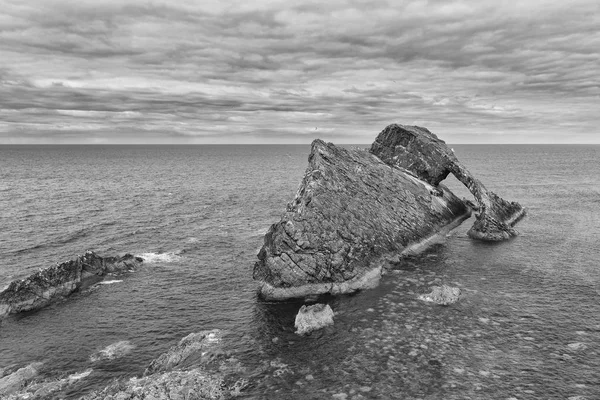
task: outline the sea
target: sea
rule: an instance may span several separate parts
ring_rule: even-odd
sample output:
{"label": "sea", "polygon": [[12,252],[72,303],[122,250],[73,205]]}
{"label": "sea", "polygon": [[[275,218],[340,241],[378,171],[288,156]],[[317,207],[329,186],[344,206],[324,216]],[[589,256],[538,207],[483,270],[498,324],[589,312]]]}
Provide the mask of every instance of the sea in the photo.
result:
{"label": "sea", "polygon": [[[308,163],[309,145],[206,145],[184,146],[142,145],[62,145],[32,146],[0,145],[0,289],[11,281],[92,250],[101,255],[136,254],[146,259],[141,268],[41,310],[10,317],[0,322],[0,373],[41,361],[40,379],[78,378],[55,398],[75,399],[120,379],[141,376],[150,362],[193,331],[221,329],[224,347],[240,362],[249,384],[239,398],[254,399],[600,399],[600,145],[452,145],[458,159],[490,189],[505,199],[521,203],[529,212],[516,226],[520,236],[500,243],[475,242],[466,236],[474,216],[447,235],[445,241],[388,269],[378,288],[325,299],[335,312],[334,325],[304,337],[294,334],[294,318],[302,302],[267,302],[260,299],[251,273],[268,226],[277,222],[294,196]],[[462,288],[462,298],[448,307],[422,302],[417,296],[442,283]],[[453,177],[446,184],[461,197],[473,198]]]}

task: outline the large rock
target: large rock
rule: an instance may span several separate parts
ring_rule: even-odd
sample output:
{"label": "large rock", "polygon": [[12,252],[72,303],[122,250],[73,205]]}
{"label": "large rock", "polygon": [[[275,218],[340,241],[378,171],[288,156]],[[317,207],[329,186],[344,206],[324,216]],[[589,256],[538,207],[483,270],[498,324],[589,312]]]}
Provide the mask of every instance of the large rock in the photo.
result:
{"label": "large rock", "polygon": [[277,300],[326,293],[346,293],[377,285],[382,271],[382,259],[387,256],[402,253],[430,242],[436,234],[444,234],[470,215],[470,208],[442,185],[436,187],[404,170],[392,167],[367,151],[358,149],[348,150],[316,139],[312,144],[308,167],[295,198],[288,206],[280,221],[270,227],[258,256],[259,260],[254,267],[253,278],[261,282],[260,292],[264,298]]}
{"label": "large rock", "polygon": [[448,146],[434,134],[425,128],[414,126],[407,126],[392,124],[387,127],[380,133],[371,147],[370,151],[388,165],[405,169],[436,187],[451,173],[470,190],[479,206],[479,213],[473,226],[468,233],[471,238],[492,241],[505,240],[517,234],[513,227],[525,214],[525,209],[519,204],[515,202],[509,202],[491,192],[462,165]]}
{"label": "large rock", "polygon": [[10,314],[39,309],[65,298],[75,291],[84,289],[100,281],[109,273],[119,273],[133,270],[143,262],[141,258],[128,254],[121,257],[101,257],[88,250],[84,255],[72,260],[38,271],[26,278],[12,282],[4,291],[0,292],[0,319]]}
{"label": "large rock", "polygon": [[333,325],[334,323],[333,319],[334,315],[333,311],[328,304],[315,304],[309,306],[303,305],[300,309],[296,317],[295,322],[296,334],[301,335],[305,335],[315,330],[321,329],[327,326]]}

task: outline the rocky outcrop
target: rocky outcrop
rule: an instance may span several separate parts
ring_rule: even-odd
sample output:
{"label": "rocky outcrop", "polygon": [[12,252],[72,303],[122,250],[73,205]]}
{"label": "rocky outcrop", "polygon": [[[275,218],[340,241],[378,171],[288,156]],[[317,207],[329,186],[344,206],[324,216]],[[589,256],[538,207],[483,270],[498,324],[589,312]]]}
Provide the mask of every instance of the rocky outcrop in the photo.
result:
{"label": "rocky outcrop", "polygon": [[38,362],[37,363],[33,363],[14,372],[0,378],[0,398],[5,398],[21,389],[21,387],[25,385],[39,374],[39,369],[43,364]]}
{"label": "rocky outcrop", "polygon": [[102,390],[96,391],[84,396],[83,400],[129,399],[133,400],[154,399],[227,399],[240,395],[242,390],[247,387],[248,381],[240,376],[245,370],[237,359],[223,349],[221,331],[216,330],[191,333],[151,363],[147,369],[144,376],[140,378],[135,377],[125,381],[117,381]]}
{"label": "rocky outcrop", "polygon": [[116,274],[133,270],[143,262],[141,258],[128,254],[121,257],[100,257],[93,252],[89,251],[77,258],[39,271],[24,279],[13,281],[4,291],[0,292],[0,319],[10,314],[39,309],[65,298],[77,290],[81,290],[101,281],[107,274]]}
{"label": "rocky outcrop", "polygon": [[296,334],[301,335],[305,335],[313,331],[321,329],[327,326],[333,325],[334,323],[333,319],[334,315],[333,311],[328,304],[315,304],[309,306],[303,305],[300,309],[296,317],[295,322]]}
{"label": "rocky outcrop", "polygon": [[264,298],[277,300],[326,293],[347,293],[377,285],[382,272],[383,257],[408,251],[422,245],[438,234],[444,234],[470,215],[470,208],[442,185],[434,186],[404,170],[390,166],[366,150],[354,149],[348,150],[316,139],[312,144],[308,167],[295,198],[288,206],[280,221],[270,227],[258,256],[259,260],[254,266],[253,277],[261,283],[260,293]]}
{"label": "rocky outcrop", "polygon": [[58,398],[64,398],[63,396],[59,396],[59,392],[63,391],[80,380],[90,375],[93,371],[91,368],[80,373],[72,374],[65,378],[59,379],[48,379],[37,382],[24,382],[19,386],[9,395],[5,394],[2,400],[42,400]]}
{"label": "rocky outcrop", "polygon": [[[180,340],[177,345],[172,347],[165,353],[153,361],[145,371],[147,375],[152,373],[168,371],[187,362],[189,363],[198,362],[205,365],[214,355],[222,352],[221,349],[222,333],[218,330],[212,330],[210,331],[204,331],[196,333],[192,333]],[[200,357],[196,361],[194,357]]]}
{"label": "rocky outcrop", "polygon": [[427,294],[423,294],[419,296],[419,299],[428,302],[432,302],[439,305],[449,305],[454,303],[458,301],[460,297],[461,293],[460,288],[448,286],[449,285],[444,285],[440,286],[433,286],[431,292]]}
{"label": "rocky outcrop", "polygon": [[434,134],[422,127],[391,124],[380,133],[371,147],[370,152],[389,165],[404,169],[425,181],[436,187],[451,173],[471,191],[479,207],[479,211],[475,223],[468,233],[471,238],[492,241],[505,240],[517,234],[513,227],[525,214],[524,208],[516,202],[509,202],[491,192],[462,165],[448,146]]}

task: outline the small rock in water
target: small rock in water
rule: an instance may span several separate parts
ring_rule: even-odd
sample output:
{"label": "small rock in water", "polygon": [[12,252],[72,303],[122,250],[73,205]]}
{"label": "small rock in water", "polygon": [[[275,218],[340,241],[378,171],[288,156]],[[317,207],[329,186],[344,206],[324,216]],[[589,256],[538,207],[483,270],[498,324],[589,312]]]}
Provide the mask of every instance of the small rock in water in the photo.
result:
{"label": "small rock in water", "polygon": [[317,304],[309,306],[303,305],[300,309],[296,317],[295,322],[296,333],[299,335],[304,335],[316,330],[320,329],[333,324],[334,323],[333,319],[334,313],[330,306],[326,304]]}
{"label": "small rock in water", "polygon": [[427,294],[420,295],[418,299],[429,302],[433,302],[440,305],[447,305],[452,304],[458,301],[460,297],[461,293],[461,288],[453,287],[446,285],[440,286],[433,286],[431,293]]}

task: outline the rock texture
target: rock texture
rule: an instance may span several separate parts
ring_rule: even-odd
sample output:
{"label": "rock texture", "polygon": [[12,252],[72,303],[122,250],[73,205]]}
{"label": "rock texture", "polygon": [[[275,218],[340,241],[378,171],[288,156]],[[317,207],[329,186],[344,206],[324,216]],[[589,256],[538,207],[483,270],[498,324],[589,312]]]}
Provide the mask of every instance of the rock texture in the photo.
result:
{"label": "rock texture", "polygon": [[305,335],[311,332],[334,324],[333,318],[334,314],[332,308],[327,304],[316,304],[308,306],[304,304],[300,309],[296,317],[295,322],[296,334],[301,335]]}
{"label": "rock texture", "polygon": [[[168,352],[164,353],[150,364],[145,373],[149,374],[171,370],[176,367],[182,365],[186,362],[190,363],[196,361],[204,364],[208,362],[214,355],[222,352],[221,346],[222,336],[220,330],[212,330],[210,331],[204,331],[196,333],[192,333],[180,340],[178,344],[170,348]],[[193,357],[200,357],[194,361]]]}
{"label": "rock texture", "polygon": [[102,280],[107,274],[131,271],[142,263],[142,259],[129,254],[122,257],[100,257],[93,252],[89,251],[77,258],[39,271],[24,279],[13,281],[4,291],[0,292],[0,319],[10,314],[39,309],[65,298],[75,291],[84,289]]}
{"label": "rock texture", "polygon": [[42,363],[33,363],[25,367],[21,368],[14,372],[1,378],[0,379],[0,398],[4,399],[9,395],[18,391],[26,384],[38,375]]}
{"label": "rock texture", "polygon": [[428,294],[419,295],[419,299],[424,301],[431,302],[435,303],[439,305],[447,305],[452,304],[458,301],[460,297],[461,293],[460,288],[448,286],[449,285],[444,285],[440,286],[433,286],[432,291]]}
{"label": "rock texture", "polygon": [[382,271],[381,261],[385,256],[409,250],[442,231],[454,226],[470,215],[470,208],[442,185],[435,187],[404,170],[392,167],[367,151],[356,149],[348,150],[316,139],[312,145],[308,167],[295,198],[288,206],[280,221],[270,227],[258,256],[259,260],[254,267],[253,278],[261,282],[260,292],[264,298],[277,300],[326,293],[346,293],[377,285]]}
{"label": "rock texture", "polygon": [[133,400],[156,399],[180,399],[185,400],[208,399],[226,399],[239,396],[242,390],[247,387],[248,381],[240,376],[246,371],[240,362],[224,350],[222,343],[222,332],[217,330],[194,333],[187,336],[174,346],[151,363],[143,377],[115,382],[104,389],[90,393],[81,399],[86,400],[117,400],[126,399]]}
{"label": "rock texture", "polygon": [[505,240],[517,234],[513,227],[525,214],[524,208],[516,202],[508,202],[490,191],[465,168],[458,160],[451,149],[433,133],[423,127],[392,124],[385,128],[378,136],[370,149],[371,153],[377,156],[388,165],[404,169],[436,187],[451,173],[470,190],[479,206],[479,213],[473,226],[468,233],[471,238],[492,241]]}

